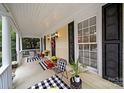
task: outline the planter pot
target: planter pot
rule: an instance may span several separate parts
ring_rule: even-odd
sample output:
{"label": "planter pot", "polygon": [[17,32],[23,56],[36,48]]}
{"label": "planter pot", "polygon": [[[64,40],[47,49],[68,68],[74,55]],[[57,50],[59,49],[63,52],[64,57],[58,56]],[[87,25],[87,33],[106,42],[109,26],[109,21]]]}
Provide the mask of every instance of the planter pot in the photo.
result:
{"label": "planter pot", "polygon": [[48,52],[45,52],[45,56],[48,56]]}
{"label": "planter pot", "polygon": [[41,54],[41,56],[43,59],[45,55],[43,54]]}
{"label": "planter pot", "polygon": [[77,82],[80,82],[80,78],[79,75],[75,75],[74,79],[76,83]]}
{"label": "planter pot", "polygon": [[70,80],[70,85],[71,89],[81,89],[82,87],[82,81],[79,76],[73,76],[75,77],[71,77]]}

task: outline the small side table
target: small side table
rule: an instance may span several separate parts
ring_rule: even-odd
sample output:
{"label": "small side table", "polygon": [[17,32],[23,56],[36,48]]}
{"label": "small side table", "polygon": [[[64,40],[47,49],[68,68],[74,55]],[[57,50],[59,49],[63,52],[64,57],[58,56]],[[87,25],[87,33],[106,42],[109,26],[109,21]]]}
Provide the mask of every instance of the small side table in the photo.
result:
{"label": "small side table", "polygon": [[74,81],[74,77],[71,77],[70,80],[70,87],[73,89],[81,89],[82,87],[82,80],[80,78],[80,82],[76,82]]}

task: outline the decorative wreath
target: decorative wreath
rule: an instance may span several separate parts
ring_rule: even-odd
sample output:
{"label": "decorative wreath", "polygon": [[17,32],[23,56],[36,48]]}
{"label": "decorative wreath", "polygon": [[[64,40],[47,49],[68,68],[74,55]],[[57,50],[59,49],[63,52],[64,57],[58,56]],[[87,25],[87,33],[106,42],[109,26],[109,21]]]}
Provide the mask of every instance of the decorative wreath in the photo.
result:
{"label": "decorative wreath", "polygon": [[51,38],[51,47],[54,48],[55,48],[55,43]]}

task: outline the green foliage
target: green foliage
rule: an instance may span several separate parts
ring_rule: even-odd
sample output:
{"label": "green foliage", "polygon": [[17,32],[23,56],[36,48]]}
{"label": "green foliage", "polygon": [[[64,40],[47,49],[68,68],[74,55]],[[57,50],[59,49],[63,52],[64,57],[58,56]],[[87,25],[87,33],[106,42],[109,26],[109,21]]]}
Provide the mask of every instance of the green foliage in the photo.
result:
{"label": "green foliage", "polygon": [[57,61],[58,57],[56,56],[52,56],[51,59],[53,61]]}
{"label": "green foliage", "polygon": [[72,68],[73,72],[72,76],[73,75],[74,76],[79,74],[79,67],[78,62],[79,64],[79,59],[76,60],[76,62],[72,59],[71,58],[72,63],[71,61],[70,67]]}
{"label": "green foliage", "polygon": [[38,38],[23,38],[22,41],[23,49],[39,49],[40,47],[40,39]]}
{"label": "green foliage", "polygon": [[49,53],[50,51],[51,50],[46,50],[48,49],[44,50],[44,53]]}
{"label": "green foliage", "polygon": [[10,27],[11,39],[11,53],[12,61],[15,61],[16,59],[16,34],[13,29],[11,25]]}

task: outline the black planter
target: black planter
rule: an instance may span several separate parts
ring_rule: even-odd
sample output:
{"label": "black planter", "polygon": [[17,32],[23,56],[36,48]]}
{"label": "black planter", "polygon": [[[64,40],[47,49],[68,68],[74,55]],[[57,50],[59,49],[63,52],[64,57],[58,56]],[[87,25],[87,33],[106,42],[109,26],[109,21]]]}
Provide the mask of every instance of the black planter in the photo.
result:
{"label": "black planter", "polygon": [[[70,78],[70,87],[73,89],[81,89],[82,87],[82,81],[79,76],[80,75],[76,75],[76,76]],[[79,82],[77,82],[76,83],[75,78],[79,78]]]}

